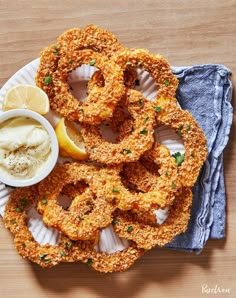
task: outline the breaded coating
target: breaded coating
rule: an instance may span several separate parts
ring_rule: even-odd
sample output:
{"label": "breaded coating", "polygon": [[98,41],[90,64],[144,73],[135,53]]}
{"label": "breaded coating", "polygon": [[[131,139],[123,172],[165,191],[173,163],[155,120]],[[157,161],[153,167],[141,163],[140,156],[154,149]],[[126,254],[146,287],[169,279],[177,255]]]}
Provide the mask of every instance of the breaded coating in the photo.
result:
{"label": "breaded coating", "polygon": [[134,68],[140,68],[148,72],[152,76],[155,81],[158,90],[157,94],[157,98],[162,96],[171,97],[175,96],[175,93],[178,86],[178,81],[175,75],[172,73],[171,68],[167,60],[160,55],[154,55],[146,49],[125,49],[116,53],[112,58],[122,69],[123,71],[130,70]]}
{"label": "breaded coating", "polygon": [[[181,186],[177,173],[177,166],[174,159],[171,157],[168,149],[160,145],[156,145],[155,150],[155,162],[160,164],[159,176],[155,183],[148,192],[142,193],[131,192],[122,182],[122,178],[120,174],[122,171],[122,166],[112,167],[106,167],[101,169],[96,173],[91,186],[96,189],[97,197],[104,197],[108,202],[112,202],[116,205],[118,209],[128,211],[126,210],[145,211],[154,210],[159,208],[163,208],[173,203],[175,196],[178,192]],[[133,176],[133,184],[138,183]],[[132,177],[132,171],[129,175]],[[142,179],[139,174],[139,179]]]}
{"label": "breaded coating", "polygon": [[83,125],[81,129],[81,133],[85,143],[86,150],[91,160],[107,164],[118,164],[124,162],[130,162],[138,160],[141,155],[147,150],[151,148],[154,140],[154,111],[152,104],[146,100],[139,91],[128,89],[126,95],[126,105],[129,112],[134,120],[133,126],[127,138],[118,143],[111,143],[103,139],[98,126],[87,125]]}
{"label": "breaded coating", "polygon": [[[107,202],[105,198],[97,198],[96,193],[92,190],[89,187],[96,171],[95,167],[90,166],[77,163],[67,163],[56,167],[50,175],[40,182],[38,187],[39,197],[37,208],[42,215],[43,220],[46,225],[50,227],[55,228],[62,232],[73,240],[96,240],[99,229],[104,228],[110,224],[113,218],[112,215],[115,206]],[[85,182],[89,185],[82,194],[79,194],[74,197],[67,211],[63,207],[57,204],[59,196],[66,184],[74,184],[79,181]]]}
{"label": "breaded coating", "polygon": [[70,238],[62,237],[58,245],[55,246],[47,244],[42,245],[37,242],[33,237],[32,233],[28,230],[27,210],[37,201],[37,189],[34,185],[33,187],[28,187],[18,188],[11,193],[10,198],[6,206],[4,217],[4,222],[5,226],[9,229],[14,236],[14,243],[17,250],[20,255],[24,258],[26,258],[38,264],[42,267],[50,268],[62,262],[70,262],[74,260],[66,254],[67,248],[66,242],[70,242]]}
{"label": "breaded coating", "polygon": [[207,143],[206,138],[202,130],[194,118],[191,113],[178,107],[174,98],[170,99],[162,97],[157,100],[155,104],[160,108],[160,112],[156,113],[156,119],[159,124],[167,126],[174,129],[178,135],[182,137],[184,143],[185,151],[184,160],[178,168],[178,174],[184,187],[192,187],[196,181],[198,177],[200,171],[207,157]]}
{"label": "breaded coating", "polygon": [[[97,53],[91,50],[81,50],[77,51],[69,52],[67,54],[60,58],[57,69],[52,76],[52,80],[54,85],[55,95],[50,101],[52,109],[56,111],[61,115],[70,120],[85,123],[96,124],[112,116],[113,111],[124,93],[123,77],[123,73],[120,67],[106,57],[99,53]],[[95,87],[91,90],[85,102],[79,101],[72,94],[68,82],[68,74],[83,64],[91,64],[101,70],[105,81],[104,87]]]}
{"label": "breaded coating", "polygon": [[192,202],[192,193],[190,188],[183,188],[182,193],[176,197],[174,202],[169,211],[169,215],[165,222],[159,226],[152,226],[139,221],[139,219],[133,213],[129,212],[116,211],[116,217],[113,223],[115,231],[120,237],[131,240],[135,242],[139,248],[150,249],[156,246],[163,246],[168,243],[172,241],[174,237],[182,233],[187,229],[188,223],[190,216],[190,209]]}

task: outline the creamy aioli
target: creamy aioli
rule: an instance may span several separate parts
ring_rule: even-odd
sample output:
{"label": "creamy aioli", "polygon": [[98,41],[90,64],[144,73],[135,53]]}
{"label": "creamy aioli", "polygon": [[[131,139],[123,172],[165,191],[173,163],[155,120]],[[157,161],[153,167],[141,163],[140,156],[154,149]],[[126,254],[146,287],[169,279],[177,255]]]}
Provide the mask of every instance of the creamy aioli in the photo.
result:
{"label": "creamy aioli", "polygon": [[27,117],[16,117],[0,123],[0,171],[4,172],[9,179],[24,179],[31,178],[36,175],[40,168],[46,164],[51,151],[51,141],[48,133],[38,121]]}

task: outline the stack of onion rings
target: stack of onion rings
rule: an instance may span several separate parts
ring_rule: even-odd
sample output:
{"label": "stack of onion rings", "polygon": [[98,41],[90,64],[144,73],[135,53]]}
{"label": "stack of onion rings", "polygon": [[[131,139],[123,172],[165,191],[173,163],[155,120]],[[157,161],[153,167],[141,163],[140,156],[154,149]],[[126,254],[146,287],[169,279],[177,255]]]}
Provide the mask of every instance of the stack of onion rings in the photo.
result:
{"label": "stack of onion rings", "polygon": [[[51,109],[68,119],[80,124],[85,146],[89,159],[82,163],[70,161],[57,166],[48,177],[35,186],[18,189],[12,192],[5,211],[4,222],[13,234],[16,248],[21,256],[48,268],[63,262],[82,262],[98,271],[104,272],[123,271],[127,269],[146,251],[157,245],[162,246],[172,241],[175,236],[185,231],[189,221],[192,198],[191,188],[196,181],[207,155],[206,140],[203,132],[191,114],[179,107],[175,97],[178,81],[172,72],[168,61],[160,55],[155,55],[144,49],[129,49],[122,45],[112,33],[93,25],[88,25],[85,29],[73,28],[60,35],[56,42],[41,52],[40,63],[36,78],[36,84],[48,94]],[[60,242],[55,246],[48,244],[42,245],[37,242],[28,228],[27,209],[34,205],[47,226],[58,230],[60,234]],[[84,64],[98,68],[88,82],[88,95],[85,102],[76,99],[72,93],[68,82],[69,74]],[[158,143],[154,136],[155,129],[163,125],[175,130],[177,134],[183,138],[185,153],[181,157],[181,162],[171,155],[168,148]],[[95,246],[99,244],[100,231],[110,225],[113,226],[118,236],[129,240],[129,247],[114,253],[99,252]],[[138,76],[137,69],[148,72],[155,82],[157,89],[157,95],[153,101],[149,101],[140,91],[135,90]],[[101,131],[102,124],[108,126],[118,135],[114,143],[106,140]],[[70,199],[70,206],[63,208],[59,203],[61,194]],[[160,211],[164,214],[162,218],[157,218]]]}

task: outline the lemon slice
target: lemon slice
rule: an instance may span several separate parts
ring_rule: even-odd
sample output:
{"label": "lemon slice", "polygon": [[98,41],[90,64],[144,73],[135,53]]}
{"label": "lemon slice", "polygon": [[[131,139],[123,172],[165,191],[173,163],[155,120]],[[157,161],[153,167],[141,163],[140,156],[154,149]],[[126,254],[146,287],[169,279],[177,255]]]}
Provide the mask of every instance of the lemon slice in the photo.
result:
{"label": "lemon slice", "polygon": [[30,85],[16,85],[7,91],[2,104],[2,110],[5,111],[13,109],[27,109],[32,110],[42,115],[44,115],[49,112],[49,100],[47,94],[42,90],[38,87]]}
{"label": "lemon slice", "polygon": [[60,155],[66,157],[71,157],[77,160],[85,160],[88,156],[85,149],[83,139],[81,134],[73,123],[69,121],[62,117],[55,127],[55,131],[58,139],[60,151]]}

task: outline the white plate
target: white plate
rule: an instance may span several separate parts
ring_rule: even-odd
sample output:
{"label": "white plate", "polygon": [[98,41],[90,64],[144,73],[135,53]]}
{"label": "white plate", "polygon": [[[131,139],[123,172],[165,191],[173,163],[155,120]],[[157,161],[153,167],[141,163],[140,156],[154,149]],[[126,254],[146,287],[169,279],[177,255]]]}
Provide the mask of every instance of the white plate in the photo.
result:
{"label": "white plate", "polygon": [[[35,240],[42,244],[48,243],[55,246],[59,238],[59,234],[57,230],[48,228],[43,224],[41,216],[33,209],[31,209],[28,214],[29,218],[29,228]],[[9,89],[14,86],[20,84],[24,84],[35,85],[35,78],[39,63],[39,59],[36,59],[19,70],[7,81],[0,91],[0,113],[2,113],[2,103],[4,96]],[[96,249],[101,252],[107,252],[112,253],[116,251],[120,251],[128,247],[128,240],[120,239],[116,234],[111,226],[101,231],[99,244]],[[79,98],[85,98],[87,89],[86,84],[96,68],[85,65],[84,65],[70,74],[69,82],[73,89],[73,94]],[[184,152],[184,147],[181,138],[172,130],[165,127],[160,127],[155,131],[155,135],[159,142],[166,146],[170,149],[171,154],[178,151],[182,153]],[[150,77],[148,73],[144,71],[138,71],[138,78],[140,82],[140,86],[137,86],[136,89],[142,92],[147,99],[152,100],[156,97],[156,89],[154,80]],[[0,182],[0,215],[3,216],[5,207],[12,189]],[[164,222],[168,215],[167,210],[158,210],[156,213],[158,223],[160,224]],[[58,122],[58,118],[52,110],[45,116],[53,126]]]}

